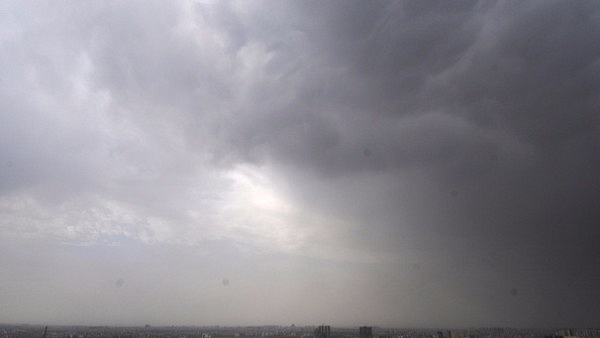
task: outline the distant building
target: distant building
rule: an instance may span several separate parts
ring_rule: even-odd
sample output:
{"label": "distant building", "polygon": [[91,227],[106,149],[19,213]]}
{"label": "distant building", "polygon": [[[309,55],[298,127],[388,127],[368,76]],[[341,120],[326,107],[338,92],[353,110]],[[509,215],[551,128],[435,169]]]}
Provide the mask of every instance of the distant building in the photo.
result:
{"label": "distant building", "polygon": [[314,332],[315,338],[331,338],[331,333],[330,326],[328,325],[322,325],[318,327],[317,327]]}
{"label": "distant building", "polygon": [[372,327],[365,326],[361,326],[360,328],[359,326],[359,334],[360,338],[373,338],[372,329]]}
{"label": "distant building", "polygon": [[451,338],[469,338],[469,334],[468,330],[451,330],[449,331],[448,332],[448,337]]}

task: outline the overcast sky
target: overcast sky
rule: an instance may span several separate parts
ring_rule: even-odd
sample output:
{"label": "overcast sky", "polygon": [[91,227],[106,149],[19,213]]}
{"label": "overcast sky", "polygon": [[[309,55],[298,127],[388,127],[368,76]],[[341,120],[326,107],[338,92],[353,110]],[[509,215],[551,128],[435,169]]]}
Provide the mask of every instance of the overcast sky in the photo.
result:
{"label": "overcast sky", "polygon": [[208,325],[313,324],[452,327],[481,326],[594,326],[600,322],[600,2],[594,1],[237,1],[8,1],[0,1],[0,322],[46,324]]}

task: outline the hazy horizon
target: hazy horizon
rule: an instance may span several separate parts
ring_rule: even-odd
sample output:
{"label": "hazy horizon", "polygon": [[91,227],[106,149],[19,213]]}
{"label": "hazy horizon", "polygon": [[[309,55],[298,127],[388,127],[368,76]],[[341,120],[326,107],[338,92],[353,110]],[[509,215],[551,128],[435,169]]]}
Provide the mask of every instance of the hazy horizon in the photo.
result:
{"label": "hazy horizon", "polygon": [[587,327],[600,323],[600,23],[600,1],[211,1],[68,1],[54,2],[6,0],[0,3],[0,322],[105,325],[213,324],[227,325],[327,323],[333,326],[362,325],[397,327]]}
{"label": "hazy horizon", "polygon": [[[269,329],[280,328],[294,328],[298,331],[307,330],[312,333],[315,328],[323,325],[330,326],[331,332],[338,331],[347,332],[365,326],[371,327],[375,333],[385,332],[389,330],[441,331],[445,333],[448,331],[466,331],[502,329],[503,330],[525,330],[557,333],[555,332],[566,329],[562,326],[544,327],[511,327],[487,326],[477,327],[473,326],[439,327],[408,327],[378,326],[367,323],[363,323],[354,325],[330,325],[330,323],[295,324],[264,324],[238,325],[182,324],[178,325],[166,324],[153,325],[147,324],[119,325],[103,324],[56,324],[34,323],[0,323],[0,326],[21,326],[45,328],[47,326],[49,329],[53,327],[60,328],[64,327],[87,328],[100,328],[104,327],[111,328],[169,328],[173,327],[178,328],[209,328],[229,330],[231,329],[250,328],[254,329],[261,328]],[[583,330],[587,329],[596,330],[600,328],[594,327],[570,327],[567,329],[576,330]]]}

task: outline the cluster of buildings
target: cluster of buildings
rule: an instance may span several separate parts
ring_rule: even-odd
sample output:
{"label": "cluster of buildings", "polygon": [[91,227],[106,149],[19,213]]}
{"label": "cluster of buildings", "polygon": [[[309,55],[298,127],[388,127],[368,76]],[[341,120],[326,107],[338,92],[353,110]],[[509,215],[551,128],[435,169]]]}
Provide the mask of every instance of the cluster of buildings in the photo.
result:
{"label": "cluster of buildings", "polygon": [[152,327],[148,325],[139,327],[119,327],[97,326],[93,327],[77,326],[63,326],[45,327],[29,325],[0,325],[0,338],[166,338],[600,338],[600,329],[584,329],[548,330],[522,329],[487,328],[460,330],[410,329],[395,329],[375,328],[368,326],[362,326],[358,328],[332,328],[328,325],[312,326],[255,326],[233,327],[208,326],[200,327],[180,327],[174,326]]}
{"label": "cluster of buildings", "polygon": [[[328,325],[322,325],[317,327],[314,331],[314,338],[332,338],[331,331],[331,327]],[[372,327],[364,326],[360,326],[358,333],[358,338],[373,338],[373,332]],[[346,330],[342,330],[341,332],[336,335],[336,337],[346,337],[348,338],[353,337],[357,337]]]}

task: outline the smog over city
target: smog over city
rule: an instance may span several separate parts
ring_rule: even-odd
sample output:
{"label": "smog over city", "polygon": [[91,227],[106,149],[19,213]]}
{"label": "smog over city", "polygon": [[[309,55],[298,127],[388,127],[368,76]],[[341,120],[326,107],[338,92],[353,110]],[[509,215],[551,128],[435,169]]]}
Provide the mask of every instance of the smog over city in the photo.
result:
{"label": "smog over city", "polygon": [[[599,337],[600,316],[600,1],[350,1],[4,1],[0,2],[0,322],[1,337],[92,337],[99,327],[121,327],[113,336],[263,337],[464,338],[571,336]],[[548,332],[492,331],[453,331],[468,328],[541,328]],[[433,329],[429,331],[391,331],[387,328]],[[160,327],[178,327],[180,331],[151,331]]]}

